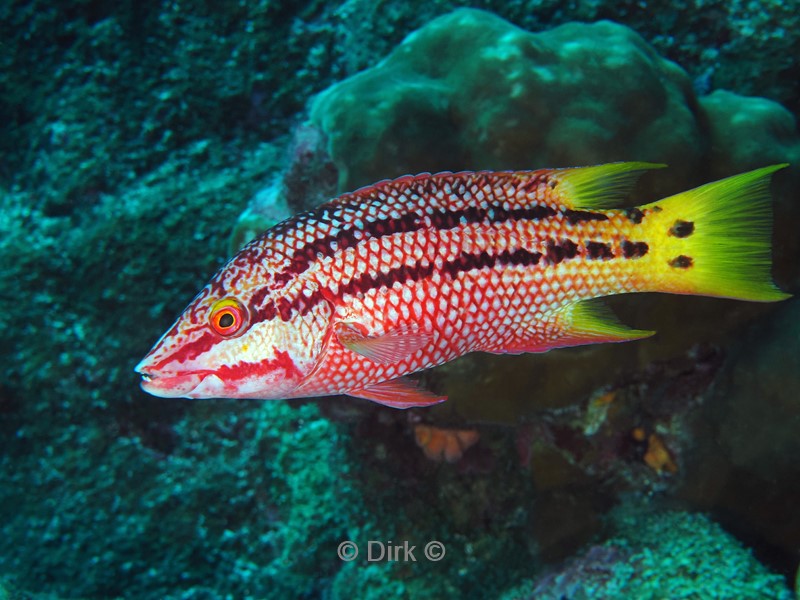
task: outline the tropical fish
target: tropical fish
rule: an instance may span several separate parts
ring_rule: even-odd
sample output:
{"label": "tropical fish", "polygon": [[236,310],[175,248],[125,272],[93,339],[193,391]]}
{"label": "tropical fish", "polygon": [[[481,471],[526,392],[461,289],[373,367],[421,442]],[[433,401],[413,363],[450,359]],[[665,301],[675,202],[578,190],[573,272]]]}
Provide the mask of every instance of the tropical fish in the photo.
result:
{"label": "tropical fish", "polygon": [[244,247],[212,279],[136,368],[145,391],[163,397],[276,399],[345,394],[400,408],[429,405],[446,399],[420,388],[405,376],[476,351],[517,354],[585,344],[637,340],[654,332],[626,328],[592,299],[613,294],[647,292],[703,295],[766,302],[788,298],[770,279],[770,174],[786,165],[772,166],[737,175],[635,208],[608,209],[630,190],[641,171],[664,165],[630,162],[578,168],[525,171],[422,174],[384,181],[344,195],[278,224]]}

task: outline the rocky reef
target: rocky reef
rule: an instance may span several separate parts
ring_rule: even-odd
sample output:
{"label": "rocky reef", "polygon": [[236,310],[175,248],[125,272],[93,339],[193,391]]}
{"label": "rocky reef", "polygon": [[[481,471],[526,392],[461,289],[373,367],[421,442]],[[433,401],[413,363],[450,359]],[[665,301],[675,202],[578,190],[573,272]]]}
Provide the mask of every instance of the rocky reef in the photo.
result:
{"label": "rocky reef", "polygon": [[643,513],[640,508],[623,505],[614,510],[609,520],[614,535],[602,545],[592,546],[559,569],[546,574],[535,581],[528,581],[500,597],[506,600],[576,600],[586,598],[602,598],[610,600],[633,598],[713,598],[734,600],[755,599],[791,600],[792,595],[786,588],[782,578],[766,571],[742,545],[704,516],[670,511],[654,514]]}
{"label": "rocky reef", "polygon": [[[765,163],[788,161],[796,166],[775,178],[777,279],[793,292],[800,281],[797,196],[799,16],[782,2],[492,2],[470,3],[493,14],[458,9],[458,2],[400,3],[352,0],[195,7],[169,1],[122,4],[9,2],[0,7],[0,111],[7,126],[0,142],[0,265],[3,338],[0,345],[1,596],[16,598],[414,597],[529,597],[646,594],[657,588],[700,597],[712,585],[733,597],[786,597],[797,567],[800,522],[796,513],[797,483],[797,303],[765,308],[717,300],[637,298],[612,303],[630,325],[661,330],[656,340],[622,346],[561,351],[534,357],[471,357],[424,375],[425,384],[452,397],[436,410],[399,412],[344,397],[305,402],[180,402],[151,398],[140,391],[131,368],[229,253],[257,230],[342,189],[415,170],[539,167],[623,159],[669,161],[673,168],[644,180],[640,195],[663,194]],[[368,542],[416,544],[416,561],[368,561],[363,553]],[[336,553],[344,539],[361,545],[361,558],[344,563]],[[438,562],[423,559],[424,544],[439,540],[447,551]]]}

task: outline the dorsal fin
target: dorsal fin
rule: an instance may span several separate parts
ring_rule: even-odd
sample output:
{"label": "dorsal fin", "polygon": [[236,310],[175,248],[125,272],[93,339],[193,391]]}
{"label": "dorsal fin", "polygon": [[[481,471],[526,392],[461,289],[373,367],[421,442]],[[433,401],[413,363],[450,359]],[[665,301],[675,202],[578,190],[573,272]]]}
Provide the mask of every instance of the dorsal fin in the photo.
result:
{"label": "dorsal fin", "polygon": [[557,182],[554,189],[558,194],[561,201],[571,209],[600,209],[613,207],[619,204],[631,191],[642,171],[666,167],[665,164],[642,162],[618,162],[592,166],[560,169],[554,170],[549,180]]}

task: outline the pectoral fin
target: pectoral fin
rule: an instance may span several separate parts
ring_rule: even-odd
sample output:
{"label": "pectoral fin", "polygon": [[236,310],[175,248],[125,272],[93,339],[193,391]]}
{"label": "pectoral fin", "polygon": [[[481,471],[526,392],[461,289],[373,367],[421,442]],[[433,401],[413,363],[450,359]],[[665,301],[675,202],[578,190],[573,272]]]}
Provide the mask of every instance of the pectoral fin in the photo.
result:
{"label": "pectoral fin", "polygon": [[430,341],[430,335],[407,328],[389,331],[380,336],[370,336],[364,333],[363,328],[360,324],[353,322],[339,322],[334,325],[334,331],[339,342],[351,351],[366,357],[376,363],[387,364],[398,362],[424,347]]}
{"label": "pectoral fin", "polygon": [[446,400],[447,396],[438,396],[425,389],[419,387],[415,381],[404,378],[398,378],[393,380],[375,384],[359,389],[346,391],[348,395],[369,400],[393,408],[403,409],[426,406],[440,403]]}

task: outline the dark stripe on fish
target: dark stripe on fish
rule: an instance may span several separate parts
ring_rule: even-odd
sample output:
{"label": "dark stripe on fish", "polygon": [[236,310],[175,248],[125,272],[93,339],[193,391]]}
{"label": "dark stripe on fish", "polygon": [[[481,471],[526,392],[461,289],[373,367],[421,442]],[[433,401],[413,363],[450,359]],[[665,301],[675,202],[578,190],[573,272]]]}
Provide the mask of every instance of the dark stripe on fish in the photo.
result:
{"label": "dark stripe on fish", "polygon": [[280,285],[284,285],[294,277],[307,270],[312,262],[320,258],[332,256],[336,251],[355,246],[360,241],[374,237],[381,237],[401,233],[415,231],[421,228],[417,214],[410,213],[397,218],[389,218],[366,222],[362,228],[341,229],[338,233],[320,238],[297,250],[292,257],[290,266],[275,277],[275,281]]}
{"label": "dark stripe on fish", "polygon": [[461,224],[474,224],[481,223],[494,224],[512,220],[539,220],[551,217],[556,214],[556,210],[550,207],[542,205],[511,209],[506,209],[501,206],[490,206],[484,207],[470,207],[463,209],[451,211],[440,211],[427,216],[430,220],[433,227],[439,229],[452,229]]}
{"label": "dark stripe on fish", "polygon": [[[471,207],[455,210],[442,210],[429,214],[408,213],[398,218],[388,218],[365,223],[362,228],[352,227],[343,229],[337,233],[320,238],[296,250],[290,259],[290,265],[275,276],[275,282],[280,286],[284,286],[294,277],[306,271],[315,260],[332,256],[336,251],[354,246],[363,240],[419,230],[426,226],[426,218],[430,223],[430,227],[441,230],[452,229],[460,225],[481,223],[494,224],[512,220],[540,220],[554,216],[558,212],[549,206],[541,205],[511,209],[491,205],[486,207]],[[315,212],[323,211],[321,207]]]}
{"label": "dark stripe on fish", "polygon": [[578,249],[577,245],[569,239],[566,239],[559,243],[549,240],[546,245],[546,258],[549,264],[558,264],[563,260],[573,258],[577,255]]}
{"label": "dark stripe on fish", "polygon": [[647,254],[649,247],[646,242],[631,242],[627,240],[622,242],[621,247],[624,258],[640,258]]}
{"label": "dark stripe on fish", "polygon": [[580,222],[589,221],[606,221],[609,217],[603,213],[581,210],[565,209],[563,213],[570,225],[574,225]]}
{"label": "dark stripe on fish", "polygon": [[[375,275],[364,273],[339,287],[339,296],[364,294],[373,289],[388,288],[395,283],[405,284],[409,281],[418,281],[431,276],[436,268],[436,264],[427,261],[411,265],[403,265]],[[462,253],[459,257],[442,264],[442,272],[446,273],[453,279],[460,273],[483,268],[492,268],[498,265],[507,266],[533,266],[538,264],[542,257],[542,253],[519,249],[514,251],[505,250],[496,255],[491,255],[485,251],[476,254]],[[302,316],[311,311],[317,304],[333,294],[316,288],[308,297],[302,293],[293,299],[282,297],[278,298],[274,304],[270,303],[257,311],[258,320],[279,318],[284,321],[289,321],[295,311]]]}
{"label": "dark stripe on fish", "polygon": [[610,259],[614,257],[614,255],[609,244],[601,242],[590,241],[586,243],[587,256],[592,259]]}

